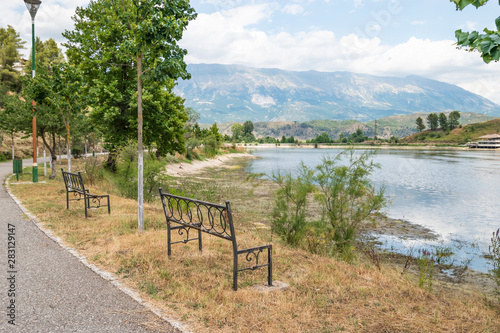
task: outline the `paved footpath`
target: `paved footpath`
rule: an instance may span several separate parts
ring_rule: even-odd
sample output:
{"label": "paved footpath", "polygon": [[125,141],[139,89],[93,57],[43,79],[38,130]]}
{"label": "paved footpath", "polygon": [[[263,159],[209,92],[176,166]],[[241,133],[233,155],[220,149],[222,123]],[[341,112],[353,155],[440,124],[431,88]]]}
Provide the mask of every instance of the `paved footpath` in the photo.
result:
{"label": "paved footpath", "polygon": [[[59,245],[45,234],[24,214],[2,185],[0,192],[0,332],[121,332],[179,332],[137,301],[94,272],[73,255]],[[0,164],[0,178],[2,182],[6,175],[12,172],[12,162]],[[15,240],[15,251],[8,251],[13,244],[8,242],[9,232]],[[31,160],[23,160],[23,166],[31,165]],[[9,260],[9,253],[14,262]],[[9,324],[12,319],[15,325]]]}

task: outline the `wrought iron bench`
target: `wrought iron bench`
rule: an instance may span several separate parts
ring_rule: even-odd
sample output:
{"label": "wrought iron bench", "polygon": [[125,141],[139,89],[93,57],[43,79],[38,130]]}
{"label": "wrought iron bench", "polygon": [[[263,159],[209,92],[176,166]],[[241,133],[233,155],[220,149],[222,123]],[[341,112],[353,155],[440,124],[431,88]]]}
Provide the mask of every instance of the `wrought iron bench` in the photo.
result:
{"label": "wrought iron bench", "polygon": [[[69,209],[69,201],[78,201],[83,199],[85,204],[85,219],[88,215],[88,209],[93,208],[108,207],[108,213],[110,213],[110,202],[109,195],[98,195],[89,193],[89,190],[85,189],[82,177],[80,171],[78,174],[74,173],[66,172],[62,169],[61,169],[66,189],[67,205],[67,209]],[[69,194],[74,192],[74,198],[70,200]],[[106,204],[101,204],[101,200],[106,197]]]}
{"label": "wrought iron bench", "polygon": [[[164,192],[159,188],[160,195],[166,219],[167,228],[168,256],[171,256],[171,245],[178,243],[186,243],[190,241],[198,240],[198,246],[200,251],[202,251],[202,232],[228,240],[232,242],[233,256],[233,289],[237,292],[238,284],[238,272],[249,270],[254,270],[263,267],[268,267],[268,285],[272,286],[272,244],[245,249],[238,250],[237,243],[229,201],[226,201],[225,206],[169,194]],[[246,261],[251,262],[255,261],[254,266],[238,269],[238,256],[241,254],[246,254]],[[171,235],[171,230],[178,230],[178,234],[182,236],[186,233],[184,240],[172,242]],[[264,264],[259,264],[259,255],[267,248],[268,256],[268,261]],[[197,237],[190,238],[190,232],[191,228],[197,230]],[[172,221],[179,225],[177,226],[171,226]]]}

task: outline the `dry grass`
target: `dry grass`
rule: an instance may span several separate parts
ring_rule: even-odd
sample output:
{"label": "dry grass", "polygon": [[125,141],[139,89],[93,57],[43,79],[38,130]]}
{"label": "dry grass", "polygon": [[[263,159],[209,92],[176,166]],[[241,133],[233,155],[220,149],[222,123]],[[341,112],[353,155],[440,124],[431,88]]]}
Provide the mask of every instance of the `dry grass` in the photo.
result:
{"label": "dry grass", "polygon": [[[187,323],[193,331],[208,332],[494,332],[500,332],[500,317],[498,305],[486,304],[482,293],[465,290],[453,291],[438,284],[431,293],[418,288],[415,278],[410,275],[402,275],[398,269],[383,265],[380,271],[361,259],[352,264],[310,254],[304,251],[290,248],[280,243],[267,227],[272,198],[272,183],[248,177],[241,168],[235,166],[228,169],[209,170],[195,178],[179,180],[177,187],[198,191],[199,195],[220,203],[227,199],[231,200],[237,234],[240,248],[273,242],[274,279],[291,285],[287,290],[264,293],[257,292],[252,286],[266,282],[266,269],[240,275],[238,292],[232,291],[232,254],[230,242],[204,235],[204,252],[198,253],[197,244],[173,245],[173,257],[167,258],[166,239],[163,212],[159,202],[145,206],[147,231],[137,233],[136,201],[111,195],[111,216],[105,209],[93,210],[85,220],[82,202],[71,202],[69,211],[65,207],[65,191],[60,174],[53,182],[42,178],[47,184],[20,184],[11,186],[14,193],[45,225],[97,266],[117,274],[125,284],[140,292],[144,298],[161,308],[171,316]],[[104,194],[105,187],[89,189],[98,194]],[[28,182],[30,175],[23,175]]]}

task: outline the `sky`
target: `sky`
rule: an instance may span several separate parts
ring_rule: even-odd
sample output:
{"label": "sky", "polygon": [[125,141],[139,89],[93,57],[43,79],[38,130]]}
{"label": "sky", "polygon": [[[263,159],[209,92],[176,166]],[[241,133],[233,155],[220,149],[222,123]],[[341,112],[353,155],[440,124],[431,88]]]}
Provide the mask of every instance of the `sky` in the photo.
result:
{"label": "sky", "polygon": [[[454,35],[456,29],[471,30],[495,29],[495,18],[500,15],[500,6],[495,0],[478,9],[470,6],[462,11],[456,11],[455,5],[448,0],[208,0],[192,0],[191,5],[198,14],[198,18],[190,23],[180,44],[188,50],[187,63],[211,63],[244,65],[254,67],[302,71],[312,70],[329,72],[346,71],[384,76],[404,77],[410,75],[417,75],[457,85],[500,104],[500,63],[485,64],[477,52],[467,52],[456,48]],[[65,42],[61,32],[73,29],[72,17],[77,6],[86,6],[90,0],[43,0],[36,18],[36,35],[43,40],[53,38],[59,43]],[[31,18],[22,0],[0,0],[0,27],[13,26],[28,43],[25,51],[27,55],[31,46]]]}

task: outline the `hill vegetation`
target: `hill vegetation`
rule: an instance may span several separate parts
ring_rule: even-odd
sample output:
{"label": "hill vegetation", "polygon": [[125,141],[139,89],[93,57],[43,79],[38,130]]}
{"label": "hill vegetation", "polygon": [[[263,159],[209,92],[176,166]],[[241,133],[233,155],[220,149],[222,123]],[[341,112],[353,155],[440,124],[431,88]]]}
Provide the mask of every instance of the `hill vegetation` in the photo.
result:
{"label": "hill vegetation", "polygon": [[449,131],[445,131],[441,129],[432,130],[428,130],[411,135],[401,140],[404,143],[418,143],[429,142],[439,144],[464,144],[468,142],[477,140],[481,136],[489,134],[500,134],[500,118],[495,119],[483,122],[470,124],[465,126],[461,126]]}
{"label": "hill vegetation", "polygon": [[[304,141],[313,139],[325,132],[333,139],[338,139],[342,133],[347,134],[355,133],[357,129],[361,129],[366,136],[373,138],[375,135],[375,123],[377,128],[376,133],[377,137],[383,139],[389,139],[392,137],[397,137],[402,138],[413,134],[417,132],[415,121],[419,117],[426,118],[428,113],[416,113],[409,115],[400,115],[387,117],[367,122],[362,122],[355,120],[346,120],[342,121],[325,119],[321,120],[315,120],[304,122],[291,121],[275,122],[258,122],[254,123],[254,134],[256,138],[268,137],[280,138],[283,136],[289,137],[293,136],[296,139]],[[461,112],[460,124],[464,125],[486,121],[496,118],[487,115],[470,112]],[[222,134],[231,135],[231,127],[236,123],[232,122],[230,123],[218,124]]]}

